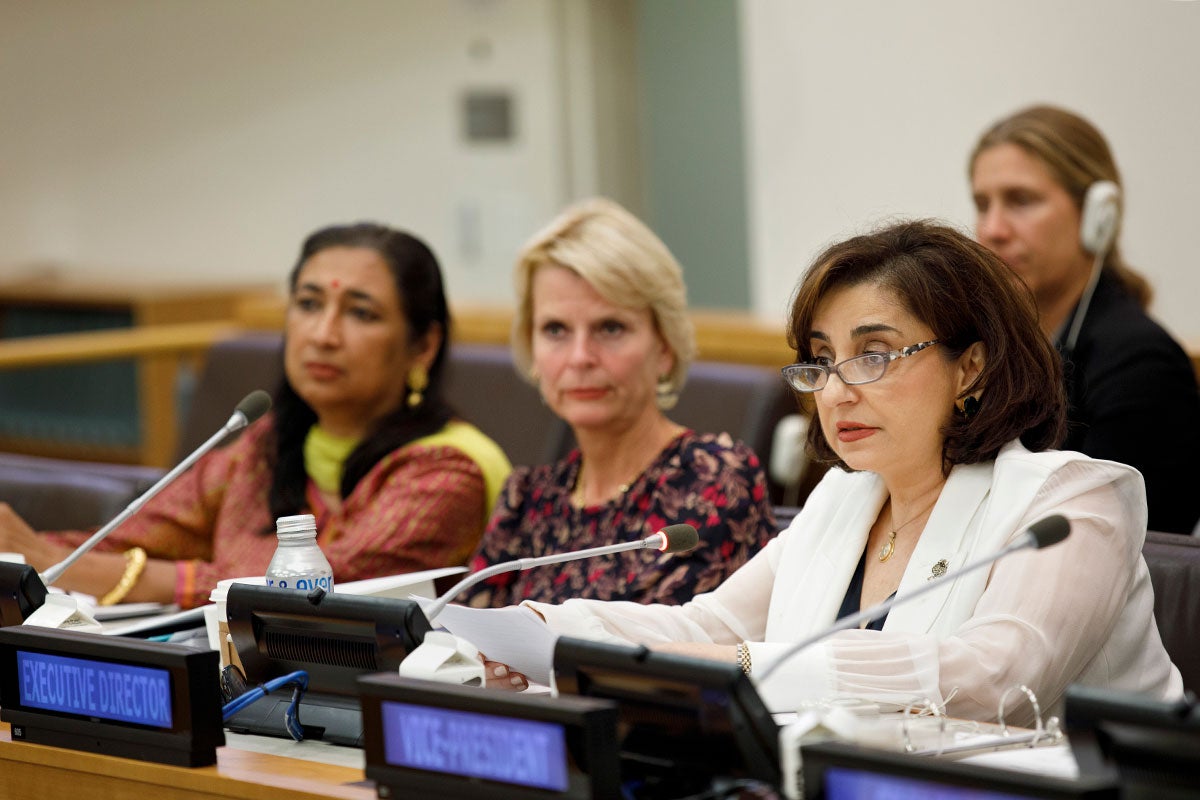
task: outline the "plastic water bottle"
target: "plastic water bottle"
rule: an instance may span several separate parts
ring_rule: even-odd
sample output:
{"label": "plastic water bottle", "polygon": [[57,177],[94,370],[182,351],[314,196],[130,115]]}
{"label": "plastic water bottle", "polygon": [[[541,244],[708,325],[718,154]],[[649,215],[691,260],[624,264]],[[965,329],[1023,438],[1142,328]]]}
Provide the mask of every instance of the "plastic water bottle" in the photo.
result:
{"label": "plastic water bottle", "polygon": [[316,530],[315,517],[309,514],[282,517],[277,520],[278,547],[266,571],[266,584],[273,587],[311,592],[318,587],[328,592],[334,591],[334,580],[331,567],[316,541]]}

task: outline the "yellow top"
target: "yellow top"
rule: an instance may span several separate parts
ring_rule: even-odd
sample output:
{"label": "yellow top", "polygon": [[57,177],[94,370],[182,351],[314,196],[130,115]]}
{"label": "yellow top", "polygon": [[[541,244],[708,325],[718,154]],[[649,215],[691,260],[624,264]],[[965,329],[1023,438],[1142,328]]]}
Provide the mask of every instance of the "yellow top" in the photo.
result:
{"label": "yellow top", "polygon": [[332,435],[315,423],[309,430],[304,443],[304,459],[305,471],[321,491],[335,495],[340,494],[341,480],[346,459],[358,444],[361,439],[356,437],[343,437]]}
{"label": "yellow top", "polygon": [[[504,482],[511,471],[511,464],[499,446],[476,427],[466,422],[453,420],[437,432],[414,440],[407,446],[451,447],[461,452],[477,464],[483,476],[488,517],[494,507]],[[317,425],[313,425],[307,434],[304,445],[304,460],[306,472],[323,492],[339,494],[345,460],[361,439],[333,436]]]}

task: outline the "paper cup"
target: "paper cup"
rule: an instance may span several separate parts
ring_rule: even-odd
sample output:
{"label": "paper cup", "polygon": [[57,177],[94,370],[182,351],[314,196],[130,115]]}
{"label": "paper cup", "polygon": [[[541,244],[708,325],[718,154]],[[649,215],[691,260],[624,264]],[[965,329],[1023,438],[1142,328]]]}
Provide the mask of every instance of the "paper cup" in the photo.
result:
{"label": "paper cup", "polygon": [[218,610],[215,604],[210,604],[203,607],[203,613],[208,640],[209,648],[213,650],[221,650],[220,644],[221,640],[218,629],[218,620],[217,616]]}
{"label": "paper cup", "polygon": [[222,668],[231,664],[241,667],[241,663],[229,634],[226,606],[226,600],[230,585],[240,583],[255,585],[266,585],[266,580],[264,576],[228,579],[220,581],[210,594],[211,605],[204,607],[204,615],[210,647],[219,651]]}

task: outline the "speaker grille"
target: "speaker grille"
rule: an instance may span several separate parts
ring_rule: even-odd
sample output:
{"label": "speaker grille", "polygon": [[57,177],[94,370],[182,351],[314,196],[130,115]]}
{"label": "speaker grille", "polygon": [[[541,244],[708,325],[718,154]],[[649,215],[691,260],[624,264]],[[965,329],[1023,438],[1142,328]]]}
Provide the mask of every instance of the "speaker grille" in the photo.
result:
{"label": "speaker grille", "polygon": [[350,668],[367,671],[377,669],[374,643],[267,630],[264,643],[267,656],[276,660],[324,664],[329,666]]}

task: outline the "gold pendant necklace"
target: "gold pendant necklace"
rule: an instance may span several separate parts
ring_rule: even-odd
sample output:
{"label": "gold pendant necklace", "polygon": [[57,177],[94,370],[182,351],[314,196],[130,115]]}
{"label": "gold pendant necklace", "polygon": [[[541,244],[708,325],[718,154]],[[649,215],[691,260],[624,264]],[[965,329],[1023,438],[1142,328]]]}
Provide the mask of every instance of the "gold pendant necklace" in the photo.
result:
{"label": "gold pendant necklace", "polygon": [[895,547],[894,547],[897,534],[896,529],[890,532],[888,540],[884,543],[879,552],[878,559],[881,562],[885,562],[894,554]]}
{"label": "gold pendant necklace", "polygon": [[932,509],[937,501],[936,496],[933,502],[917,515],[901,525],[891,530],[887,540],[880,548],[877,558],[880,563],[888,561],[895,551],[895,544],[898,532],[908,525],[919,519]]}

